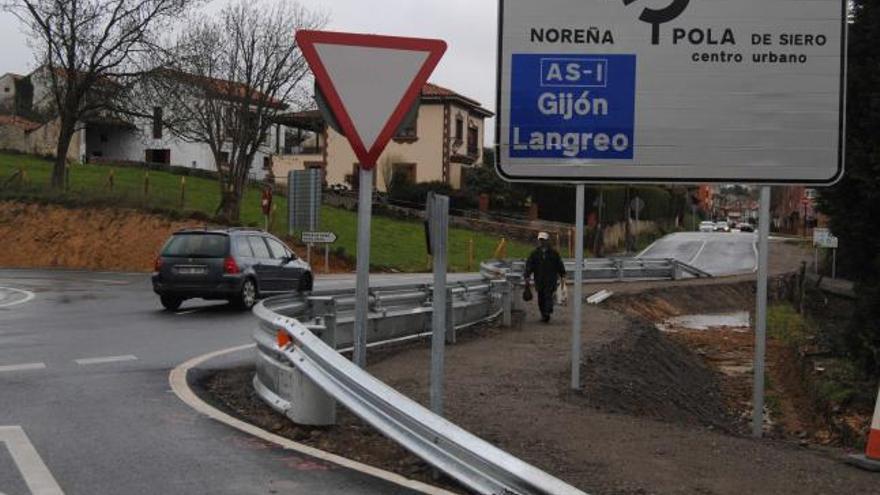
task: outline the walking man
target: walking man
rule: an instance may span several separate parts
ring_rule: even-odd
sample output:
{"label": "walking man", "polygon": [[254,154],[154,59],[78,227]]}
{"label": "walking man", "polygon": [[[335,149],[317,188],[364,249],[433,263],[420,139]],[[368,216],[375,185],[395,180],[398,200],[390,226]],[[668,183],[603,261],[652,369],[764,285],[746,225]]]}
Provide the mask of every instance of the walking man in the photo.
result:
{"label": "walking man", "polygon": [[550,244],[550,235],[542,231],[538,236],[539,247],[528,257],[524,276],[527,286],[534,274],[534,287],[538,295],[538,302],[543,322],[548,323],[553,312],[554,298],[560,277],[565,282],[566,271],[560,255]]}

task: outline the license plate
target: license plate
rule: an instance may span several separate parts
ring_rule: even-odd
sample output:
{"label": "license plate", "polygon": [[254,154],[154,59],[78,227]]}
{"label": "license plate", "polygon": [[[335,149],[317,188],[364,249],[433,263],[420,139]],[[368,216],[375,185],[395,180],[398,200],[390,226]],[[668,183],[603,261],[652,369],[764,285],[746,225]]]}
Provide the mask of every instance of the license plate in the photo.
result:
{"label": "license plate", "polygon": [[178,273],[182,275],[205,275],[207,272],[207,268],[197,267],[178,267]]}

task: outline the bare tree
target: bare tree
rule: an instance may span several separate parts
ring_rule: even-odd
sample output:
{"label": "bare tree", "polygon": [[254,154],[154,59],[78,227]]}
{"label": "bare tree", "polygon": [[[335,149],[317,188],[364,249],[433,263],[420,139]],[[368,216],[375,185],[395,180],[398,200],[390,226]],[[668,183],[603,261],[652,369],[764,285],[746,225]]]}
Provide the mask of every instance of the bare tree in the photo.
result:
{"label": "bare tree", "polygon": [[192,18],[177,39],[166,50],[163,69],[155,72],[142,99],[146,106],[161,106],[164,123],[172,134],[185,141],[204,144],[209,147],[217,166],[221,196],[218,214],[227,221],[239,221],[240,205],[255,156],[265,144],[276,115],[304,100],[302,90],[310,72],[293,36],[298,29],[317,29],[325,24],[324,16],[313,13],[294,2],[262,3],[250,0],[229,4],[215,17]]}
{"label": "bare tree", "polygon": [[131,63],[134,55],[149,48],[156,32],[161,26],[179,16],[193,0],[0,0],[1,9],[12,13],[27,26],[44,82],[49,86],[53,105],[52,112],[58,117],[60,129],[52,178],[53,187],[63,186],[67,154],[78,125],[86,118],[113,109],[120,100],[116,98],[125,92],[128,80],[142,72]]}

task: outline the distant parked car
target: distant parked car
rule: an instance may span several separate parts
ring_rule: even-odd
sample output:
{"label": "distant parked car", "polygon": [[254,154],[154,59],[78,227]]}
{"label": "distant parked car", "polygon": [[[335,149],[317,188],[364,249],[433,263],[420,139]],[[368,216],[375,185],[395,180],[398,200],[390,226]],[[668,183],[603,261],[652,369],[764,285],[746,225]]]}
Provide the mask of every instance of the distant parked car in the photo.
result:
{"label": "distant parked car", "polygon": [[740,232],[749,233],[755,232],[755,227],[748,223],[738,223],[737,228]]}
{"label": "distant parked car", "polygon": [[714,232],[715,230],[715,223],[711,221],[704,221],[700,223],[698,231],[702,232]]}
{"label": "distant parked car", "polygon": [[730,228],[729,224],[725,221],[715,222],[715,231],[718,232],[730,232]]}
{"label": "distant parked car", "polygon": [[260,297],[294,291],[312,291],[313,277],[310,266],[298,257],[279,239],[262,231],[241,229],[199,230],[183,230],[176,233],[169,239],[156,259],[152,279],[154,291],[160,298],[162,304],[168,311],[176,311],[187,299],[227,300],[243,309],[250,309]]}

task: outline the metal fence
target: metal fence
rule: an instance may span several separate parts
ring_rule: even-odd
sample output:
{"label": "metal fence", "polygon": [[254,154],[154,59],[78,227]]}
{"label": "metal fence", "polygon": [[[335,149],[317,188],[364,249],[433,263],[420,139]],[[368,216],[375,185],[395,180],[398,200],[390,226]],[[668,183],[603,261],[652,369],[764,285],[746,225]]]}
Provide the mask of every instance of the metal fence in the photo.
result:
{"label": "metal fence", "polygon": [[[663,280],[676,280],[689,277],[702,278],[709,278],[713,276],[702,270],[674,259],[611,258],[593,258],[584,260],[583,273],[584,281]],[[507,279],[520,282],[524,274],[526,262],[522,260],[506,261],[492,260],[481,263],[481,275],[488,279]],[[564,260],[568,283],[574,280],[575,260]]]}

